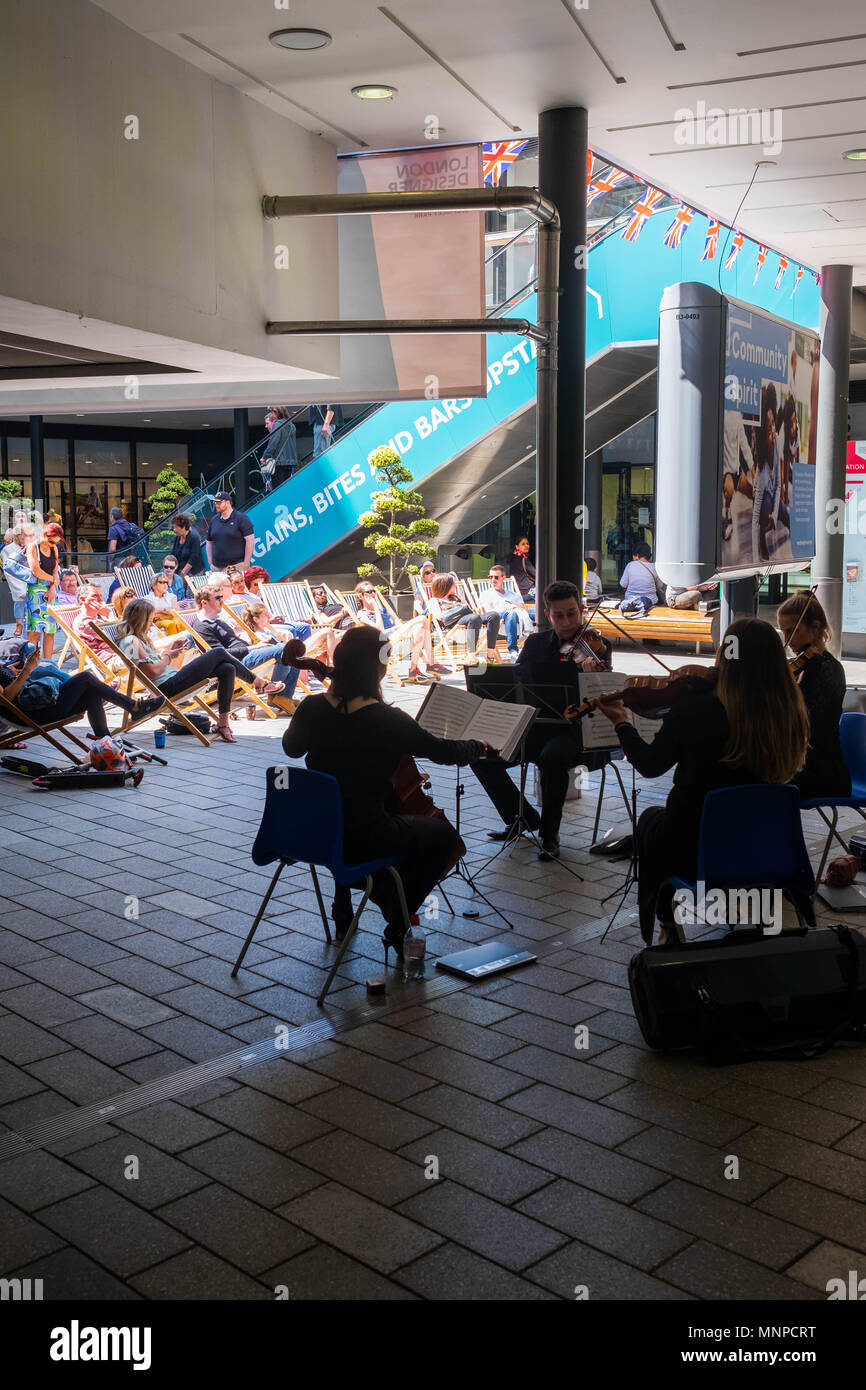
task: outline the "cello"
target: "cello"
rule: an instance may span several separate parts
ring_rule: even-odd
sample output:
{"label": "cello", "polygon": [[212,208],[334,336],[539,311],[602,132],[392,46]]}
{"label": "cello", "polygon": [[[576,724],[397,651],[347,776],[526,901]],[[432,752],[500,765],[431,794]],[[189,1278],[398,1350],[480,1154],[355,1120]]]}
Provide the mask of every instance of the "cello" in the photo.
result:
{"label": "cello", "polygon": [[[392,808],[394,814],[412,816],[433,817],[450,824],[446,814],[427,793],[431,786],[430,780],[419,768],[413,757],[407,754],[402,757],[398,763],[392,778],[397,806]],[[334,669],[319,659],[306,657],[304,642],[294,637],[285,644],[283,658],[286,663],[298,669],[311,671],[321,682],[330,681],[334,675]],[[466,844],[459,835],[458,841],[452,858],[445,869],[449,874],[466,854]]]}

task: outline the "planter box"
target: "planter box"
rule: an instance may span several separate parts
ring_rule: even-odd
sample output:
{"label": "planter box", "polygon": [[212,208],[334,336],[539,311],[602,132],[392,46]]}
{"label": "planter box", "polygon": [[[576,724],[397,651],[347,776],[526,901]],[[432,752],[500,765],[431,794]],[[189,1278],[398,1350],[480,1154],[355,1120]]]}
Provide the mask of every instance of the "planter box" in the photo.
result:
{"label": "planter box", "polygon": [[404,593],[389,594],[388,599],[401,621],[405,621],[413,617],[413,611],[414,595],[410,592]]}

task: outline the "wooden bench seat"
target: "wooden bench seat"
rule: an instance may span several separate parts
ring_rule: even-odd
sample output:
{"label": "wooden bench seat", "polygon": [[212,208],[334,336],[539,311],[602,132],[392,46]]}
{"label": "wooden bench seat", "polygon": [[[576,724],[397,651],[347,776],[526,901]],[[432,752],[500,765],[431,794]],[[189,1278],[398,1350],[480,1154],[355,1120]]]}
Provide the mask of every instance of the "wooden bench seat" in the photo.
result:
{"label": "wooden bench seat", "polygon": [[[615,609],[610,610],[613,620],[622,628],[626,628],[631,636],[639,641],[647,639],[660,641],[694,643],[696,654],[700,654],[702,643],[714,648],[718,645],[720,616],[719,610],[704,615],[695,610],[677,610],[662,606],[653,607],[647,616],[642,618],[625,618]],[[592,614],[591,623],[608,641],[619,642],[627,641],[608,619],[604,609],[599,609]]]}

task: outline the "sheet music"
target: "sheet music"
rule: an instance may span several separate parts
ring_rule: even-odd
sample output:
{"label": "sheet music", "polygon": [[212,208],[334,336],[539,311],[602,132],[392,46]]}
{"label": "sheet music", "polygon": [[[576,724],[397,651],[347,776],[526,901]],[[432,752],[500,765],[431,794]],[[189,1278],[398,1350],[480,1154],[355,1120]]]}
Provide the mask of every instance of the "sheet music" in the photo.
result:
{"label": "sheet music", "polygon": [[[608,749],[618,746],[619,741],[612,724],[599,710],[581,720],[584,749]],[[580,673],[579,680],[581,703],[622,689],[624,677],[621,673],[602,672],[598,673]],[[661,726],[661,721],[628,711],[628,720],[642,739],[651,743]]]}
{"label": "sheet music", "polygon": [[480,739],[499,751],[504,758],[511,759],[525,730],[531,722],[535,712],[531,706],[487,700],[483,700],[470,721],[464,737]]}
{"label": "sheet music", "polygon": [[417,717],[418,724],[436,737],[451,739],[462,739],[468,736],[466,731],[471,720],[483,702],[478,697],[454,687],[443,684],[432,686]]}

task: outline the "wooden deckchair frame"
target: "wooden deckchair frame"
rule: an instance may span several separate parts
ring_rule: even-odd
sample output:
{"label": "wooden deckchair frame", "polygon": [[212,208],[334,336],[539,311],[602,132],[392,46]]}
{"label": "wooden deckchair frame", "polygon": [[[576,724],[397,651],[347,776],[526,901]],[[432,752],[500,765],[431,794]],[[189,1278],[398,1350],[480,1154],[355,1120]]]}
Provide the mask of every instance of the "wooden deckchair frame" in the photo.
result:
{"label": "wooden deckchair frame", "polygon": [[[245,683],[238,673],[235,686],[241,685],[244,698],[248,698],[272,719],[277,718],[277,712],[268,705],[254,689],[254,682],[257,674],[263,674],[273,669],[274,661],[270,660],[249,671],[249,683]],[[192,619],[195,615],[173,610],[173,616],[178,617],[187,633],[203,653],[213,649],[201,635],[192,627]],[[204,699],[210,708],[216,697],[204,695]]]}
{"label": "wooden deckchair frame", "polygon": [[[117,628],[119,620],[102,623],[94,621],[94,626],[108,646],[122,662],[127,672],[127,695],[133,698],[136,685],[141,686],[152,695],[162,697],[165,701],[165,709],[182,723],[200,742],[209,747],[213,740],[203,733],[189,720],[177,702],[182,699],[197,705],[210,719],[212,711],[199,692],[211,683],[209,679],[201,681],[174,697],[170,697],[123,652],[107,628]],[[121,728],[125,732],[134,727],[136,722],[128,712]]]}

